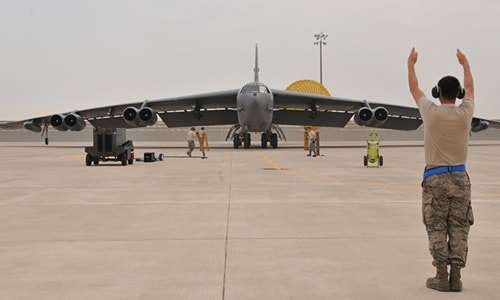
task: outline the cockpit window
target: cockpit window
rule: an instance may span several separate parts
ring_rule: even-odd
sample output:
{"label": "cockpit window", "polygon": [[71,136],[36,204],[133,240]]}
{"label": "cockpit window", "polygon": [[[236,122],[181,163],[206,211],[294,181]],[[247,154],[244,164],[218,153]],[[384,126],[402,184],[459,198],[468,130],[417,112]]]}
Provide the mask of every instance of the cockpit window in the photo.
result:
{"label": "cockpit window", "polygon": [[244,86],[242,90],[242,93],[250,94],[253,93],[270,93],[267,87],[263,85],[250,84],[245,86]]}
{"label": "cockpit window", "polygon": [[260,87],[259,85],[259,89],[260,93],[269,93],[269,91],[266,86],[261,85]]}

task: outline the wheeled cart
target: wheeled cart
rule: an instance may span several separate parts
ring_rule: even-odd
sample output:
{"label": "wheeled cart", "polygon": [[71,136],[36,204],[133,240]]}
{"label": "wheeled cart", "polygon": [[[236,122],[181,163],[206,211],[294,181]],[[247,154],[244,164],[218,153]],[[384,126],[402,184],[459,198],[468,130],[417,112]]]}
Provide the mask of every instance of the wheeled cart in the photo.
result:
{"label": "wheeled cart", "polygon": [[381,156],[379,152],[380,146],[380,139],[376,130],[372,130],[368,138],[367,139],[367,155],[364,156],[364,166],[369,167],[369,166],[373,166],[378,167],[383,166],[383,156]]}
{"label": "wheeled cart", "polygon": [[134,146],[132,140],[126,140],[126,130],[123,128],[95,128],[94,130],[93,139],[94,145],[90,147],[85,147],[86,157],[86,165],[89,166],[94,162],[94,165],[98,165],[100,161],[119,161],[122,165],[133,164],[134,160]]}

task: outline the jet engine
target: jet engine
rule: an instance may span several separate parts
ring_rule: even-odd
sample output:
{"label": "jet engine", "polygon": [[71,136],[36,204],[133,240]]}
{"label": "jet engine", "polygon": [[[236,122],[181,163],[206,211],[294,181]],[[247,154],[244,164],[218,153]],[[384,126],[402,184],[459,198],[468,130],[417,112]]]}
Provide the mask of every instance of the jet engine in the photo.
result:
{"label": "jet engine", "polygon": [[27,121],[23,123],[24,128],[33,132],[34,132],[38,133],[42,131],[41,125],[32,120],[33,121]]}
{"label": "jet engine", "polygon": [[471,124],[471,131],[474,132],[479,132],[485,130],[489,127],[490,123],[487,121],[478,119],[474,119]]}
{"label": "jet engine", "polygon": [[83,118],[79,115],[75,113],[69,113],[71,114],[63,115],[60,114],[52,115],[50,119],[50,124],[56,129],[60,131],[67,131],[68,129],[72,131],[80,131],[84,129],[86,125],[86,124]]}
{"label": "jet engine", "polygon": [[134,127],[150,126],[155,124],[157,120],[157,114],[149,107],[144,107],[140,109],[133,107],[127,107],[123,112],[123,117],[126,123]]}
{"label": "jet engine", "polygon": [[354,119],[356,123],[357,124],[361,126],[366,125],[372,120],[373,116],[373,111],[369,108],[365,107],[361,107],[355,114]]}
{"label": "jet engine", "polygon": [[86,124],[83,118],[79,115],[75,113],[67,114],[64,118],[64,123],[67,128],[72,131],[80,131],[84,129],[86,125]]}
{"label": "jet engine", "polygon": [[64,115],[58,114],[51,116],[50,121],[51,126],[60,131],[67,131],[68,129],[69,128],[65,126],[64,121]]}
{"label": "jet engine", "polygon": [[389,115],[387,110],[383,107],[378,107],[374,109],[367,107],[361,107],[356,113],[354,117],[354,121],[361,126],[374,126],[374,127],[382,125],[387,121]]}

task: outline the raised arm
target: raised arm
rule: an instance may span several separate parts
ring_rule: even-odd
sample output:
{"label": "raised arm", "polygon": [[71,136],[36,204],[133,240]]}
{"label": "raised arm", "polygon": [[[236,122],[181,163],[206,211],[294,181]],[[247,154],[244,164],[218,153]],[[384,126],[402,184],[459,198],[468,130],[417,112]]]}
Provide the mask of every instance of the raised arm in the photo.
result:
{"label": "raised arm", "polygon": [[408,80],[410,92],[412,95],[414,99],[418,106],[418,102],[421,98],[425,96],[425,94],[419,87],[418,79],[416,74],[415,67],[418,58],[418,54],[415,49],[416,48],[412,48],[410,54],[408,58]]}
{"label": "raised arm", "polygon": [[473,79],[469,63],[467,58],[458,48],[457,50],[457,54],[458,62],[463,66],[464,74],[464,84],[465,94],[464,98],[474,100],[474,86]]}

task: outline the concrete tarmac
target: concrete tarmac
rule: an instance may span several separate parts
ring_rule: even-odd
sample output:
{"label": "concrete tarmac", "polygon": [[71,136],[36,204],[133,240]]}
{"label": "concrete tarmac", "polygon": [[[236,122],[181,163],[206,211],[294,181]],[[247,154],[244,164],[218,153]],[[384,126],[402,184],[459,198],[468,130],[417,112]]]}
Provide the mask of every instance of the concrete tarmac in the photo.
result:
{"label": "concrete tarmac", "polygon": [[86,167],[82,142],[58,142],[46,147],[39,143],[2,140],[0,144],[0,299],[249,299],[498,299],[500,292],[500,184],[499,142],[475,141],[469,149],[468,169],[472,182],[473,204],[476,221],[470,232],[468,263],[462,274],[464,289],[462,293],[443,293],[425,288],[425,278],[435,275],[421,214],[421,180],[424,157],[420,140],[413,143],[392,141],[387,147],[381,146],[384,164],[380,169],[363,167],[364,144],[324,141],[319,158],[307,157],[299,141],[283,143],[279,149],[233,149],[228,142],[214,143],[207,159],[187,158],[184,142],[145,142],[135,150],[137,158],[146,152],[165,153],[165,160],[151,163],[139,162],[126,166],[113,162]]}

